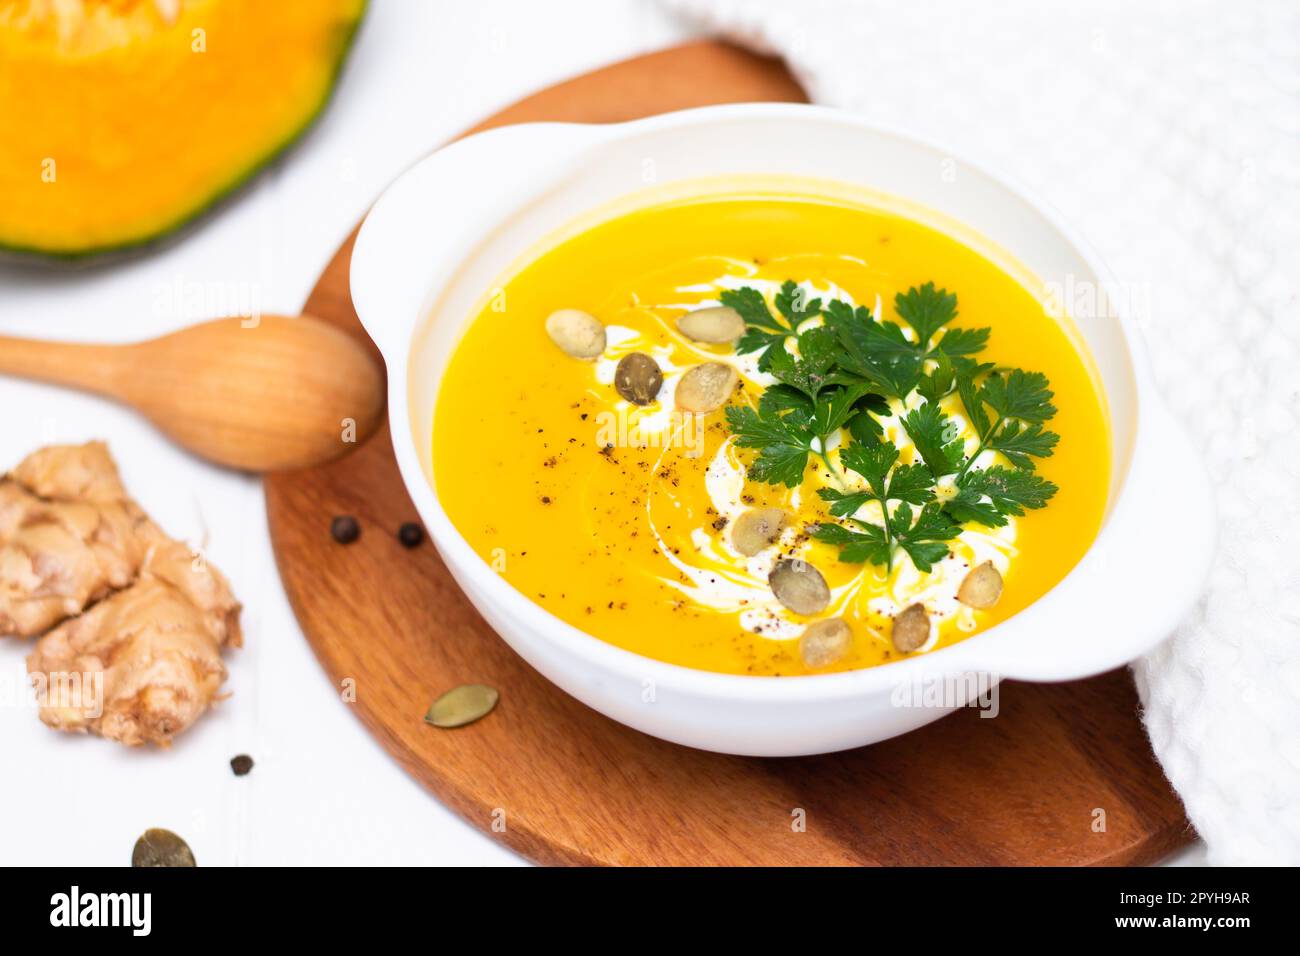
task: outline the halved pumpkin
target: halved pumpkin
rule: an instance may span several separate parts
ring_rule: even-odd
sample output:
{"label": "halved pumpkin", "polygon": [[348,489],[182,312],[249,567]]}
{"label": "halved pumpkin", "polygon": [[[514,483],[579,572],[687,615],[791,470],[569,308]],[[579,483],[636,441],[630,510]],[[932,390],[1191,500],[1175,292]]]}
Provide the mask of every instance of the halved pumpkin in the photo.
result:
{"label": "halved pumpkin", "polygon": [[363,0],[0,0],[0,246],[61,256],[79,256],[148,242],[189,220],[243,182],[305,130],[326,103],[367,1]]}

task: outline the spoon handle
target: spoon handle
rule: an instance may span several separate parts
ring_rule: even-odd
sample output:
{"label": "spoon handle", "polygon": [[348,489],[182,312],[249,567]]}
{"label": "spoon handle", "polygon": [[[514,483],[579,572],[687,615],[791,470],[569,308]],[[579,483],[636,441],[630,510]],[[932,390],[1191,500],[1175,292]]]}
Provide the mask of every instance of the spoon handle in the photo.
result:
{"label": "spoon handle", "polygon": [[112,396],[117,394],[120,375],[122,349],[118,346],[75,344],[0,336],[0,373],[43,382],[62,385]]}

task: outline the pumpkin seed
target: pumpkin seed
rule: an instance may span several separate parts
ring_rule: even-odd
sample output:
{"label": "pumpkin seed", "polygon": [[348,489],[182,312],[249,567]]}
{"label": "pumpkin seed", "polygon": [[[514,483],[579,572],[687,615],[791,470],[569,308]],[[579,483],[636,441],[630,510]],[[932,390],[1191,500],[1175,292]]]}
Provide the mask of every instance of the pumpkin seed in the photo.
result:
{"label": "pumpkin seed", "polygon": [[769,575],[768,582],[778,601],[788,609],[800,615],[814,615],[824,611],[830,600],[829,587],[820,572],[805,561],[784,559],[778,561]]}
{"label": "pumpkin seed", "polygon": [[993,606],[1000,597],[1003,585],[1003,579],[991,561],[985,561],[974,568],[965,577],[957,593],[957,599],[962,603],[973,608],[982,609]]}
{"label": "pumpkin seed", "polygon": [[712,362],[695,366],[686,372],[679,381],[675,393],[675,400],[678,407],[697,414],[709,413],[719,408],[728,400],[740,378],[735,369],[724,363]]}
{"label": "pumpkin seed", "polygon": [[184,840],[169,830],[158,828],[150,828],[136,841],[132,855],[132,867],[196,867],[197,863],[191,850]]}
{"label": "pumpkin seed", "polygon": [[445,693],[433,702],[424,718],[427,723],[442,728],[454,728],[464,726],[485,716],[493,710],[499,699],[498,691],[486,685],[471,684],[457,687]]}
{"label": "pumpkin seed", "polygon": [[849,651],[852,640],[852,633],[848,624],[842,618],[833,618],[816,623],[805,629],[799,640],[799,650],[805,665],[811,668],[821,668],[831,665],[844,657]]}
{"label": "pumpkin seed", "polygon": [[725,306],[719,306],[699,309],[688,313],[677,320],[677,327],[682,334],[695,341],[713,344],[729,344],[734,342],[745,333],[745,322],[735,309]]}
{"label": "pumpkin seed", "polygon": [[638,405],[647,405],[655,401],[663,382],[662,372],[653,358],[641,352],[632,352],[622,358],[616,367],[614,379],[614,385],[619,395],[631,403]]}
{"label": "pumpkin seed", "polygon": [[787,521],[787,513],[780,508],[770,507],[748,509],[733,524],[731,534],[732,545],[743,555],[748,556],[756,555],[777,540]]}
{"label": "pumpkin seed", "polygon": [[604,326],[592,315],[577,309],[560,309],[550,314],[545,321],[546,332],[553,342],[569,356],[581,359],[594,359],[602,354],[606,346],[606,334]]}
{"label": "pumpkin seed", "polygon": [[922,646],[930,639],[931,623],[923,605],[919,603],[914,603],[895,616],[892,628],[892,641],[897,649],[904,652],[914,651]]}

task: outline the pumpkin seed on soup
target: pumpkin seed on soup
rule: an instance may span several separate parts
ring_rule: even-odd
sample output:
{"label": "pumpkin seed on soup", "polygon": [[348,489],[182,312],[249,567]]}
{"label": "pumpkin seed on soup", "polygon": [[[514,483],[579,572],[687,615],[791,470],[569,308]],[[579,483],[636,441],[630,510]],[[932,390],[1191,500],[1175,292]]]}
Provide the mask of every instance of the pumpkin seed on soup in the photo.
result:
{"label": "pumpkin seed on soup", "polygon": [[721,407],[731,395],[739,381],[739,375],[732,366],[716,361],[695,366],[688,370],[677,383],[675,400],[678,407],[697,414],[709,413]]}
{"label": "pumpkin seed on soup", "polygon": [[957,592],[957,600],[971,608],[984,609],[993,606],[1001,596],[1003,585],[1003,579],[991,561],[985,561],[974,568],[967,574]]}
{"label": "pumpkin seed on soup", "polygon": [[606,329],[593,315],[576,309],[560,309],[550,314],[545,321],[545,329],[554,344],[570,357],[582,359],[595,359],[604,352],[606,345]]}
{"label": "pumpkin seed on soup", "polygon": [[829,588],[824,578],[816,568],[801,560],[782,559],[776,563],[768,578],[769,585],[778,601],[794,613],[807,616],[821,613],[828,605],[831,597]]}
{"label": "pumpkin seed on soup", "polygon": [[919,603],[914,603],[895,616],[892,628],[892,641],[897,649],[904,652],[915,651],[929,640],[931,632],[931,623],[923,605]]}
{"label": "pumpkin seed on soup", "polygon": [[736,519],[731,531],[731,541],[736,550],[746,556],[754,556],[775,542],[779,537],[787,521],[787,515],[784,510],[774,507],[749,509]]}
{"label": "pumpkin seed on soup", "polygon": [[138,838],[133,849],[132,860],[132,867],[197,867],[194,855],[186,842],[172,831],[159,828],[151,828]]}
{"label": "pumpkin seed on soup", "polygon": [[816,669],[826,667],[837,662],[846,656],[852,644],[852,633],[848,624],[841,618],[834,618],[818,622],[806,628],[799,640],[800,654],[806,666]]}
{"label": "pumpkin seed on soup", "polygon": [[471,684],[457,687],[445,693],[433,702],[424,718],[427,723],[442,728],[457,728],[481,719],[493,710],[499,699],[498,690],[485,685]]}
{"label": "pumpkin seed on soup", "polygon": [[736,310],[726,305],[699,309],[688,313],[677,320],[677,327],[682,334],[695,341],[711,344],[732,344],[745,333],[745,322]]}
{"label": "pumpkin seed on soup", "polygon": [[631,403],[642,406],[654,402],[663,383],[663,375],[655,360],[645,353],[632,352],[622,358],[616,367],[614,379],[615,388],[619,395]]}

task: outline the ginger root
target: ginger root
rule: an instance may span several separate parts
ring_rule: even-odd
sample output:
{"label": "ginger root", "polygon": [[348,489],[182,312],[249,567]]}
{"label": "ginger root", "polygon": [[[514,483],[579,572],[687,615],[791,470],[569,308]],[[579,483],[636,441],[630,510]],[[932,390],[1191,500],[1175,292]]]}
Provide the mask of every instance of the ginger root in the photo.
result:
{"label": "ginger root", "polygon": [[166,746],[214,701],[226,676],[220,650],[242,644],[238,604],[221,574],[196,558],[187,545],[169,538],[127,497],[109,452],[101,442],[79,446],[53,446],[30,455],[0,483],[0,634],[31,636],[59,624],[40,640],[27,662],[41,697],[40,718],[56,729],[93,733],[134,746],[147,742]]}
{"label": "ginger root", "polygon": [[126,495],[104,443],[94,442],[84,446],[54,446],[32,454],[0,482],[0,635],[34,636],[82,610],[89,604],[133,582],[152,541],[162,534]]}
{"label": "ginger root", "polygon": [[60,686],[54,675],[103,675],[96,681],[80,681],[81,693],[73,700],[60,700],[50,693],[40,711],[41,720],[55,729],[90,732],[134,746],[147,742],[166,746],[177,733],[191,725],[215,698],[227,674],[219,653],[224,646],[243,644],[238,622],[239,607],[220,573],[196,563],[187,545],[165,540],[152,551],[142,567],[137,581],[45,635],[28,659],[28,672],[44,674],[51,689]]}

